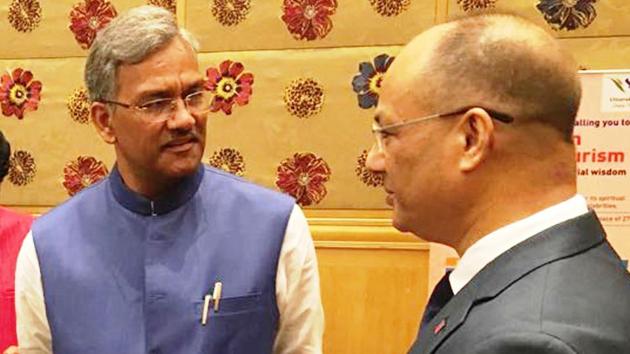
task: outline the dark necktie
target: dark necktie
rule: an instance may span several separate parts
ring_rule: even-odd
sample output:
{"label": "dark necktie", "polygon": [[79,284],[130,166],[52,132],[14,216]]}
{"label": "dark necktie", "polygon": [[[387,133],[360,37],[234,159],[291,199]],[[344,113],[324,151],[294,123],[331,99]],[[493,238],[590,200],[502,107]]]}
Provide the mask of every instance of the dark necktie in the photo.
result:
{"label": "dark necktie", "polygon": [[[454,295],[449,280],[449,276],[450,272],[447,272],[438,283],[435,287],[431,295],[423,315],[420,328],[416,340],[410,349],[409,354],[416,354],[425,352],[421,346],[421,333],[432,333],[424,329],[428,324],[447,303]],[[442,327],[444,326],[445,322],[443,322]]]}
{"label": "dark necktie", "polygon": [[449,281],[449,276],[450,272],[447,272],[438,283],[434,289],[431,295],[428,303],[425,309],[422,320],[421,325],[421,329],[429,323],[454,295]]}

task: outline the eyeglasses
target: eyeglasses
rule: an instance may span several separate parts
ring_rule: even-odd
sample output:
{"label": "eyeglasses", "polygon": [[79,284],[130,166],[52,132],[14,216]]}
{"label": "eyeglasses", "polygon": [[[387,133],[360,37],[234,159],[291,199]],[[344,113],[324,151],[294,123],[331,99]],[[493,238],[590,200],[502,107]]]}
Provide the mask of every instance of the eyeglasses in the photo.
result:
{"label": "eyeglasses", "polygon": [[[115,101],[105,100],[101,100],[101,102],[120,106],[128,109],[132,109],[148,119],[155,121],[165,120],[173,116],[177,109],[177,103],[180,97],[171,97],[152,100],[141,104],[134,105]],[[210,106],[211,92],[204,90],[191,93],[183,97],[184,104],[189,113],[193,115],[202,115],[210,111]]]}
{"label": "eyeglasses", "polygon": [[515,120],[513,117],[507,114],[477,106],[469,106],[447,113],[437,114],[404,120],[404,121],[387,125],[381,126],[376,122],[372,122],[372,132],[375,138],[378,153],[384,151],[384,138],[393,132],[390,132],[394,129],[410,125],[436,118],[440,118],[462,114],[473,108],[480,108],[487,112],[491,118],[506,124],[511,123]]}

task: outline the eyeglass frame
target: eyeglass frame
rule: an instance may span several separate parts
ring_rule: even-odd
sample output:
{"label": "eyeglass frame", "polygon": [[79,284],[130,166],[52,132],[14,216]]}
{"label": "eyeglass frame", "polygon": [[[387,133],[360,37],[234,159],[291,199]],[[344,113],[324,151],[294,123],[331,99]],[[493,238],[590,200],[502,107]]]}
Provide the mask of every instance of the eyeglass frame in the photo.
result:
{"label": "eyeglass frame", "polygon": [[389,130],[410,125],[432,119],[447,117],[455,115],[463,114],[474,108],[480,108],[487,112],[490,117],[500,122],[507,124],[511,123],[515,120],[511,115],[494,110],[485,108],[480,106],[465,106],[467,107],[460,108],[454,111],[447,113],[434,114],[405,120],[401,122],[394,123],[383,126],[379,126],[377,122],[373,121],[371,130],[375,138],[376,142],[377,152],[381,152],[384,151],[383,133],[388,133]]}
{"label": "eyeglass frame", "polygon": [[[168,97],[151,100],[146,102],[142,104],[132,104],[111,100],[96,100],[99,102],[109,104],[113,104],[127,109],[131,109],[141,114],[145,114],[149,108],[147,106],[151,104],[162,102],[170,101],[170,109],[168,115],[161,119],[152,119],[158,121],[167,120],[176,110],[178,100],[181,99],[183,100],[185,108],[189,113],[193,114],[188,107],[188,103],[191,96],[203,94],[210,96],[212,94],[208,91],[203,89],[190,93],[183,97],[180,96],[176,97]],[[202,114],[206,113],[210,111],[210,105],[208,105],[207,110],[200,113]]]}

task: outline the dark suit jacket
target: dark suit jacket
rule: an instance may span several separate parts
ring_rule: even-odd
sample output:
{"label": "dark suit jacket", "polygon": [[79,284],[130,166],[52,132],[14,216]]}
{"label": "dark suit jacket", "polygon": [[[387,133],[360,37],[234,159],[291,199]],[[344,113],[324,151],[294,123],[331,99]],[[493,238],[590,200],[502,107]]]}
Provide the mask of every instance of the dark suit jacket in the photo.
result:
{"label": "dark suit jacket", "polygon": [[554,226],[519,244],[498,257],[475,276],[425,327],[409,353],[435,354],[556,353],[615,354],[630,353],[630,275],[622,266],[618,256],[606,240],[604,231],[595,214],[592,212]]}

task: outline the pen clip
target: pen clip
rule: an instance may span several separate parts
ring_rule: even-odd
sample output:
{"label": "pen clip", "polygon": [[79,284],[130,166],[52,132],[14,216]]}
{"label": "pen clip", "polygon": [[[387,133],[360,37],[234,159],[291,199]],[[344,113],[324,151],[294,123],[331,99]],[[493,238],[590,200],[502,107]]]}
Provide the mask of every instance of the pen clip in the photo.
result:
{"label": "pen clip", "polygon": [[222,282],[216,282],[214,286],[212,299],[213,297],[214,312],[218,312],[219,310],[219,305],[222,293]]}

